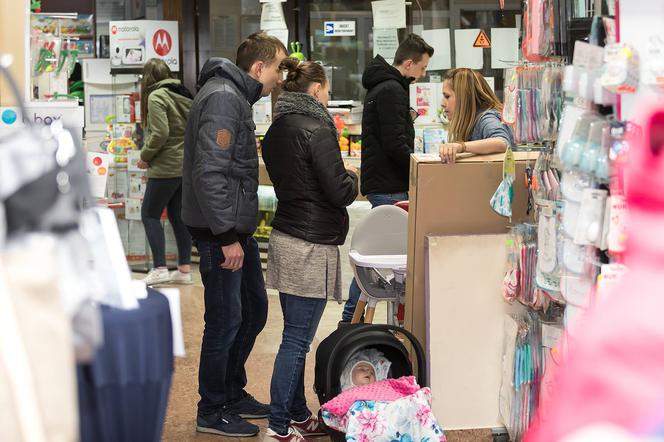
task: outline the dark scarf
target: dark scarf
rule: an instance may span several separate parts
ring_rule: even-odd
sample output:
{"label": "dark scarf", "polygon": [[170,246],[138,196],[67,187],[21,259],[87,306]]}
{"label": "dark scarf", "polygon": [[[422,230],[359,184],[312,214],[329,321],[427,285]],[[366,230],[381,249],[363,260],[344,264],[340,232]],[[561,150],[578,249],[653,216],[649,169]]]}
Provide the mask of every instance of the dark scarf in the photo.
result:
{"label": "dark scarf", "polygon": [[312,117],[326,124],[334,133],[338,139],[338,132],[330,114],[324,106],[314,97],[306,93],[294,92],[284,92],[280,94],[275,107],[275,120],[285,115],[292,114],[298,114]]}

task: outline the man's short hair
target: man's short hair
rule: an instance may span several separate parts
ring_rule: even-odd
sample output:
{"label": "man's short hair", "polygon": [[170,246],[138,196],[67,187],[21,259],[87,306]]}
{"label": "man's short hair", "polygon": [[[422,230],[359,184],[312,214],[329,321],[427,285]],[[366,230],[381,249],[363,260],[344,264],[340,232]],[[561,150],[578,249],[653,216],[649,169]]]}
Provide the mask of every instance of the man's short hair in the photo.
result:
{"label": "man's short hair", "polygon": [[273,62],[280,50],[286,54],[288,53],[285,46],[278,38],[271,36],[261,31],[253,34],[246,38],[238,47],[236,59],[236,65],[245,72],[249,72],[254,63],[258,61],[262,61],[268,64]]}
{"label": "man's short hair", "polygon": [[428,54],[430,58],[434,53],[434,48],[427,44],[421,36],[410,33],[403,42],[401,42],[395,54],[394,63],[396,65],[401,65],[407,60],[411,59],[416,63],[420,62],[424,55],[424,54]]}

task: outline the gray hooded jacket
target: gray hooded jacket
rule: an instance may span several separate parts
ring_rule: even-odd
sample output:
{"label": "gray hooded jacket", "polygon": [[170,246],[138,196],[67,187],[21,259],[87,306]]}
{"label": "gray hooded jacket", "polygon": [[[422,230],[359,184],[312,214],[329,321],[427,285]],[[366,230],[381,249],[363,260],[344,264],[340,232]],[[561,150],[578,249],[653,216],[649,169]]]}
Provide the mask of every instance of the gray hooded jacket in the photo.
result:
{"label": "gray hooded jacket", "polygon": [[211,58],[204,65],[198,80],[199,91],[194,99],[185,134],[183,170],[183,199],[182,218],[195,239],[221,242],[224,246],[238,241],[239,237],[253,234],[256,228],[258,207],[257,191],[258,187],[258,160],[251,106],[261,97],[262,85],[227,59]]}

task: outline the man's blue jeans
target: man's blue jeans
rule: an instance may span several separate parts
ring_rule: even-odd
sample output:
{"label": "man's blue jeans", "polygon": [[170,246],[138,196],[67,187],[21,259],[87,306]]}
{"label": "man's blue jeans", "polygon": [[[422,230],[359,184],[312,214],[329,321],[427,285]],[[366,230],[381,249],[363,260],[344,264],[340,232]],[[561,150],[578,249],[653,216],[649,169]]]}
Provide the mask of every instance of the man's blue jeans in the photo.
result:
{"label": "man's blue jeans", "polygon": [[280,299],[284,320],[284,329],[281,344],[275,361],[271,384],[271,400],[269,422],[269,428],[280,434],[287,434],[291,419],[300,422],[308,418],[311,413],[308,408],[306,402],[304,384],[305,361],[326,305],[326,299],[307,298],[280,293]]}
{"label": "man's blue jeans", "polygon": [[228,403],[240,398],[247,383],[245,364],[253,348],[257,336],[263,329],[267,320],[268,304],[257,241],[252,236],[240,241],[244,251],[244,260],[242,269],[234,272],[220,268],[224,259],[220,242],[198,241],[197,247],[200,255],[200,270],[204,287],[205,309],[205,325],[202,343],[199,370],[199,392],[201,399],[198,404],[199,414],[212,414]]}
{"label": "man's blue jeans", "polygon": [[[373,208],[384,205],[393,205],[398,202],[408,200],[408,192],[401,192],[403,193],[385,194],[368,194],[367,199],[371,204]],[[353,277],[349,290],[349,297],[345,304],[342,316],[342,321],[351,321],[358,301],[361,294],[361,290]]]}

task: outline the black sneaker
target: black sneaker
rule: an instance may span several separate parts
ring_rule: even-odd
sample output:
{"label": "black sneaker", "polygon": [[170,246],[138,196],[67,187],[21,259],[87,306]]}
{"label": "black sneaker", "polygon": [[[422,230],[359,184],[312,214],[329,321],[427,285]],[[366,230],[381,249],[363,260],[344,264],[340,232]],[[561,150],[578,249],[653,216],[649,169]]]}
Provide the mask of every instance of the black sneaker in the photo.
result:
{"label": "black sneaker", "polygon": [[225,412],[219,412],[209,415],[197,415],[197,432],[214,434],[233,437],[249,437],[256,436],[260,431],[259,427],[248,422],[236,415],[229,414]]}
{"label": "black sneaker", "polygon": [[259,403],[252,395],[244,392],[244,396],[238,400],[229,404],[225,405],[223,409],[225,413],[235,414],[244,419],[260,419],[267,418],[269,415],[270,408],[268,404]]}

